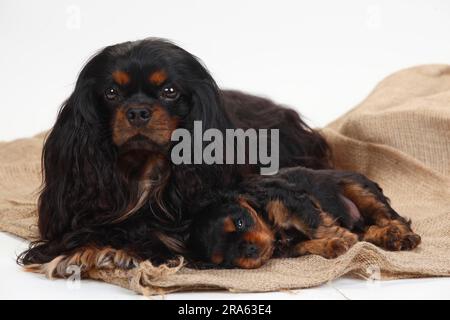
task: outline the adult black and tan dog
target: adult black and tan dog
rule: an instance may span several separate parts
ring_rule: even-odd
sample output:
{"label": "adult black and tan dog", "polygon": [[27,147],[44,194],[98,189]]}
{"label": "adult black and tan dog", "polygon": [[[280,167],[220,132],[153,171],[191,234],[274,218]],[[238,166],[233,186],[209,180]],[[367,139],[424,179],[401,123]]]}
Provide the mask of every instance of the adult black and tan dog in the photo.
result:
{"label": "adult black and tan dog", "polygon": [[223,131],[230,128],[280,129],[280,167],[303,166],[319,169],[330,166],[329,148],[322,136],[307,126],[295,111],[275,104],[266,99],[238,92],[220,90],[204,66],[191,54],[170,42],[159,39],[147,39],[106,47],[88,61],[79,75],[74,91],[61,108],[56,122],[45,142],[42,158],[44,178],[38,206],[40,239],[18,258],[19,262],[36,271],[64,274],[64,266],[70,263],[82,264],[86,269],[99,265],[124,266],[132,265],[136,259],[151,259],[157,263],[185,251],[186,232],[190,217],[191,199],[211,188],[223,187],[258,169],[258,165],[175,165],[170,161],[171,133],[178,128],[192,130],[194,120],[202,121],[204,129],[215,128]]}
{"label": "adult black and tan dog", "polygon": [[211,192],[198,204],[197,211],[193,216],[189,243],[191,260],[199,267],[244,268],[258,268],[272,256],[293,257],[308,254],[316,254],[328,258],[334,258],[344,253],[359,240],[370,242],[385,249],[394,251],[415,249],[422,239],[411,228],[411,222],[398,214],[391,206],[388,199],[377,184],[361,174],[346,171],[330,170],[314,170],[299,167],[282,169],[276,176],[252,175],[235,188]]}

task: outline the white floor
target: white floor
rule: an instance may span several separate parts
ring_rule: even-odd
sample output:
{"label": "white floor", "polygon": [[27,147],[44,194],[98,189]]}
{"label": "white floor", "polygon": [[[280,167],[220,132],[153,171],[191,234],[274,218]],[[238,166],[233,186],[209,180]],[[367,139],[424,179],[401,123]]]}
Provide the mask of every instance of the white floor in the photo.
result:
{"label": "white floor", "polygon": [[284,299],[333,299],[337,300],[350,299],[450,299],[450,278],[435,278],[371,282],[352,279],[340,279],[316,288],[298,290],[286,292],[256,293],[244,294],[230,293],[222,291],[212,292],[191,292],[170,294],[163,297],[159,296],[148,298],[137,295],[131,291],[115,286],[96,281],[86,280],[76,283],[65,280],[49,280],[42,276],[23,272],[20,267],[16,265],[15,258],[28,244],[23,240],[4,233],[0,233],[0,299],[198,299],[202,300],[215,299],[235,300],[246,299],[265,299],[269,300]]}

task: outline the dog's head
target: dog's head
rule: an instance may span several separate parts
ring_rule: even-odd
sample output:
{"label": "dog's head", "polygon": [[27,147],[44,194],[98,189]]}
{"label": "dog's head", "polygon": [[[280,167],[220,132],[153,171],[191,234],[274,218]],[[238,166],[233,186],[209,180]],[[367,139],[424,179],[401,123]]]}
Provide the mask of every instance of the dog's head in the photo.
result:
{"label": "dog's head", "polygon": [[74,91],[63,108],[55,128],[68,126],[79,131],[81,127],[91,129],[85,134],[96,135],[90,138],[108,137],[110,142],[123,153],[134,149],[156,151],[167,148],[170,143],[171,133],[178,127],[189,126],[193,120],[203,120],[209,127],[214,127],[214,117],[218,101],[218,91],[214,81],[199,61],[190,53],[167,41],[154,39],[123,43],[105,48],[91,59],[81,71]]}
{"label": "dog's head", "polygon": [[271,257],[274,249],[274,235],[269,226],[258,212],[258,205],[251,197],[230,192],[228,193],[218,193],[200,205],[200,210],[196,213],[191,225],[190,248],[194,254],[194,258],[202,262],[226,268],[238,267],[247,269],[259,267]]}

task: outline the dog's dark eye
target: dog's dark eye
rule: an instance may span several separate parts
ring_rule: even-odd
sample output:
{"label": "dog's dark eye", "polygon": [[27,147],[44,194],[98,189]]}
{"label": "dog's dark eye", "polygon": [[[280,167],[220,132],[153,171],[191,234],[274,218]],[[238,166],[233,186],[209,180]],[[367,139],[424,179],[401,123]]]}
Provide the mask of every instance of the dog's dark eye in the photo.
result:
{"label": "dog's dark eye", "polygon": [[118,96],[118,91],[116,89],[112,88],[108,88],[105,92],[105,97],[109,100],[115,100]]}
{"label": "dog's dark eye", "polygon": [[238,231],[243,229],[244,227],[244,222],[241,218],[237,218],[239,219],[236,219],[235,224],[236,230],[238,230]]}
{"label": "dog's dark eye", "polygon": [[163,88],[160,95],[161,97],[162,98],[166,100],[176,100],[179,96],[179,92],[172,86],[168,86]]}

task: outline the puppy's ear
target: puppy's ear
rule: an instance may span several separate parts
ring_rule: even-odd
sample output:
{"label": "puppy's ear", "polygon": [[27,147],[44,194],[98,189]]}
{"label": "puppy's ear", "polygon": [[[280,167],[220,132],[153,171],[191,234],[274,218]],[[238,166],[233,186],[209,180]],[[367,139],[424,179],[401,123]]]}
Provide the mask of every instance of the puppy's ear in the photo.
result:
{"label": "puppy's ear", "polygon": [[192,212],[194,216],[197,216],[210,207],[216,203],[220,203],[219,202],[221,195],[221,193],[217,191],[210,190],[198,196],[194,202]]}

